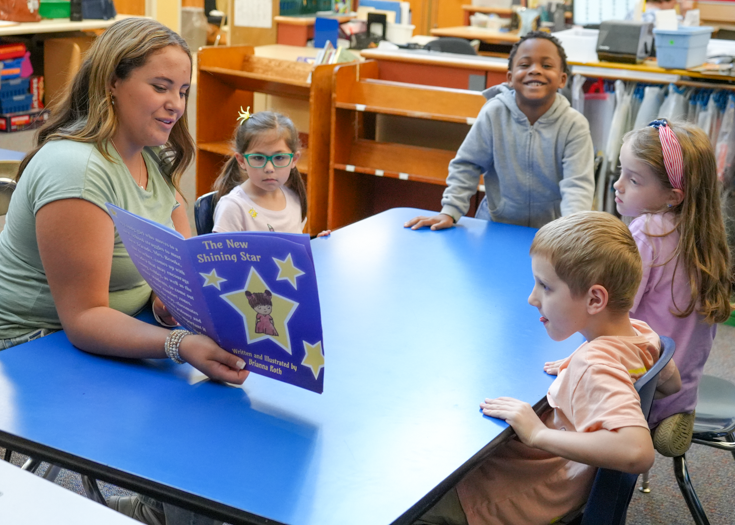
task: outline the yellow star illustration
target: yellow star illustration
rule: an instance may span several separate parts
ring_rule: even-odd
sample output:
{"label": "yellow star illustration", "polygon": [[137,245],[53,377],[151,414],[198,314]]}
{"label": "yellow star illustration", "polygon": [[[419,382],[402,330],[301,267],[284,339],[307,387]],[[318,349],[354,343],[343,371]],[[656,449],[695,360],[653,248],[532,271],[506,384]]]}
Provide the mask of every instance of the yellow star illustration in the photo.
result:
{"label": "yellow star illustration", "polygon": [[288,280],[296,290],[297,286],[296,277],[306,274],[304,272],[294,266],[290,252],[285,260],[280,260],[274,257],[274,261],[277,265],[279,269],[279,273],[276,280]]}
{"label": "yellow star illustration", "polygon": [[110,211],[113,216],[117,216],[117,211],[114,209],[110,209]]}
{"label": "yellow star illustration", "polygon": [[265,293],[269,288],[265,282],[253,266],[243,289],[228,293],[220,296],[242,315],[246,328],[246,335],[248,344],[267,339],[272,340],[287,352],[292,354],[288,323],[293,314],[298,306],[298,303],[280,295],[271,292],[271,311],[267,315],[270,319],[259,314],[250,304],[246,291],[252,294]]}
{"label": "yellow star illustration", "polygon": [[200,275],[205,278],[205,282],[203,287],[210,286],[215,286],[219,290],[221,290],[220,285],[221,282],[226,282],[227,279],[219,277],[216,273],[215,268],[208,274],[200,272]]}
{"label": "yellow star illustration", "polygon": [[303,340],[304,347],[306,354],[301,364],[311,369],[314,375],[315,379],[317,379],[320,371],[324,366],[324,357],[321,346],[321,341],[320,341],[313,345],[312,345]]}

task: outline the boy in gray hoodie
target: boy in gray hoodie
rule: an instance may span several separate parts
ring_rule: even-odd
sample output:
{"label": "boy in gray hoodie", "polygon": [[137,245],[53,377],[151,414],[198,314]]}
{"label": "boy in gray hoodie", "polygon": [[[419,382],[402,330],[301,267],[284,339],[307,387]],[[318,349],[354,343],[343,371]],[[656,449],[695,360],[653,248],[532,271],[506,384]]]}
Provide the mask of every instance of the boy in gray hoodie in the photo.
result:
{"label": "boy in gray hoodie", "polygon": [[587,120],[557,91],[565,85],[567,78],[566,54],[558,40],[547,33],[533,32],[523,37],[510,52],[507,85],[496,86],[483,93],[489,100],[483,107],[454,159],[449,164],[448,186],[443,195],[441,213],[433,217],[417,217],[404,224],[414,230],[429,225],[433,231],[450,227],[467,213],[472,196],[477,192],[480,176],[484,174],[486,195],[477,212],[477,218],[538,228],[560,216],[591,209],[594,195],[594,152]]}

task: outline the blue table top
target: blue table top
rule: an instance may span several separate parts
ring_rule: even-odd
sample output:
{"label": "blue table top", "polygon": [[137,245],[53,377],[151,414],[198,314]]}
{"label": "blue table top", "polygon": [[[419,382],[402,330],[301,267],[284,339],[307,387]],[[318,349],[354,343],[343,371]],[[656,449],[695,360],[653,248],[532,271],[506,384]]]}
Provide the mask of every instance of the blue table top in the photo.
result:
{"label": "blue table top", "polygon": [[26,153],[17,151],[0,148],[0,161],[10,161],[8,160],[19,161],[25,157]]}
{"label": "blue table top", "polygon": [[535,309],[526,303],[533,284],[528,250],[535,230],[463,218],[455,228],[440,232],[404,230],[402,223],[422,211],[402,208],[382,213],[312,242],[322,307],[326,369],[322,396],[253,374],[241,388],[204,381],[189,384],[200,376],[192,368],[163,361],[137,361],[100,357],[75,350],[62,332],[0,353],[0,443],[37,454],[174,502],[202,507],[234,523],[260,517],[286,524],[371,524],[410,522],[508,436],[506,423],[480,415],[479,402],[486,397],[513,396],[534,404],[543,398],[553,378],[543,372],[543,362],[567,356],[582,342],[581,335],[556,344],[546,334]]}

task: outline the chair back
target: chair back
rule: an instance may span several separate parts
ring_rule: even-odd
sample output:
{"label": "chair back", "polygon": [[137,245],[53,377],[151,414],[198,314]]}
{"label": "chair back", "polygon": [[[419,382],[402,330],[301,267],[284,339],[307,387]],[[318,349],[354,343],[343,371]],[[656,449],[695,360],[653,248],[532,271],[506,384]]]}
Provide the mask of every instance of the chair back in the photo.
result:
{"label": "chair back", "polygon": [[216,195],[214,191],[201,196],[195,201],[194,208],[194,215],[196,230],[198,235],[202,235],[211,233],[214,225],[214,199]]}
{"label": "chair back", "polygon": [[[627,509],[637,482],[638,475],[608,469],[600,468],[597,473],[582,517],[581,525],[624,525],[627,513]],[[661,352],[658,361],[635,383],[635,387],[641,399],[641,408],[645,417],[648,418],[656,389],[658,375],[663,368],[671,359],[675,350],[675,344],[673,340],[661,335]]]}
{"label": "chair back", "polygon": [[4,215],[7,213],[10,202],[10,199],[14,190],[16,186],[16,182],[13,180],[5,178],[0,178],[0,216]]}
{"label": "chair back", "polygon": [[448,37],[444,37],[428,42],[425,46],[425,50],[458,54],[473,55],[477,55],[477,52],[467,40],[462,38]]}

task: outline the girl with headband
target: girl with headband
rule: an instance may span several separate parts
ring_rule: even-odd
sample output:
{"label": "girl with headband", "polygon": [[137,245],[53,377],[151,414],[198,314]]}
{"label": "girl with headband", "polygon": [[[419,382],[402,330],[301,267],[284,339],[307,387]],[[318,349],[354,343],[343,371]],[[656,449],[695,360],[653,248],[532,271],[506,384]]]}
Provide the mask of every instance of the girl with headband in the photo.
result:
{"label": "girl with headband", "polygon": [[[674,360],[681,373],[682,387],[678,393],[655,401],[648,421],[654,430],[654,445],[663,454],[672,438],[689,436],[693,424],[698,385],[716,333],[716,324],[727,320],[730,314],[730,261],[720,203],[714,151],[706,134],[698,127],[684,123],[670,123],[660,118],[644,128],[626,133],[620,155],[621,175],[615,185],[617,210],[623,216],[635,218],[629,225],[643,259],[643,278],[630,313],[631,317],[645,321],[658,334],[671,337],[676,343]],[[684,439],[683,450],[672,451],[671,455],[681,455],[688,447],[689,441]]]}

